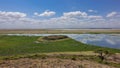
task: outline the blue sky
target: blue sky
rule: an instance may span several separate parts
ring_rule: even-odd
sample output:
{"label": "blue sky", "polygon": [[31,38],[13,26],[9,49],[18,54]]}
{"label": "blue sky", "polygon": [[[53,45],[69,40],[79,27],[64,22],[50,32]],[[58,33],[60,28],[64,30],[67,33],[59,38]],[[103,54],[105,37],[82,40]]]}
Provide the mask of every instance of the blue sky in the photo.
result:
{"label": "blue sky", "polygon": [[30,14],[32,14],[34,12],[42,12],[46,10],[50,10],[55,11],[59,14],[63,14],[61,13],[71,11],[76,11],[80,10],[81,11],[86,11],[90,9],[91,9],[99,11],[100,14],[106,14],[108,12],[116,11],[120,11],[120,0],[0,0],[0,10],[3,11],[15,11],[24,12]]}
{"label": "blue sky", "polygon": [[[84,23],[88,22],[87,23],[91,21],[94,22],[99,22],[102,20],[97,20],[97,21],[94,19],[93,21],[93,18],[88,20],[89,19],[83,19],[86,18],[82,14],[86,13],[87,14],[86,17],[92,17],[94,16],[99,17],[101,16],[104,20],[105,18],[104,23],[106,23],[105,27],[102,22],[100,27],[99,25],[98,28],[116,28],[114,27],[118,28],[120,24],[119,20],[120,18],[119,14],[120,10],[119,5],[120,7],[120,0],[0,0],[0,5],[1,17],[5,16],[5,18],[9,18],[5,15],[11,16],[13,15],[15,18],[15,15],[21,17],[20,15],[21,14],[25,14],[22,18],[18,18],[20,19],[20,21],[16,23],[12,16],[12,20],[11,18],[12,21],[6,21],[8,22],[1,20],[0,23],[0,28],[31,28],[29,27],[36,28],[48,28],[44,26],[47,26],[51,28],[58,28],[54,26],[58,26],[60,28],[81,28],[92,28],[93,24],[95,25],[97,23],[90,23],[90,26]],[[76,18],[77,14],[80,16],[82,15],[83,17]],[[23,19],[26,21],[32,22],[31,24],[23,21]],[[69,22],[74,19],[75,21],[71,23],[69,23]],[[65,18],[66,18],[65,20],[67,22],[63,22],[63,18]],[[69,16],[72,15],[76,17],[72,18]],[[66,17],[66,15],[64,13],[65,13],[67,14],[67,19]],[[56,20],[56,21],[53,21],[53,19]],[[110,16],[109,18],[109,14],[111,14]],[[56,22],[58,21],[62,21],[60,22]],[[110,24],[107,22],[111,22]],[[25,25],[29,25],[28,27]],[[50,22],[54,22],[55,23],[52,23]],[[113,21],[113,18],[115,20]],[[50,23],[49,23],[48,23],[49,20]],[[22,22],[23,23],[19,23],[20,22]],[[20,13],[15,13],[18,12]],[[117,25],[112,25],[115,24]],[[66,26],[61,26],[64,25]],[[16,25],[18,24],[20,25]],[[83,23],[83,27],[82,25]],[[97,28],[96,26],[95,28]],[[9,13],[10,12],[12,13]],[[112,22],[111,21],[112,19]],[[13,23],[10,23],[11,22]],[[3,26],[4,25],[6,26]],[[33,25],[35,26],[32,26]],[[15,27],[16,26],[18,27]],[[101,27],[102,26],[104,27]],[[22,21],[21,20],[22,19]]]}

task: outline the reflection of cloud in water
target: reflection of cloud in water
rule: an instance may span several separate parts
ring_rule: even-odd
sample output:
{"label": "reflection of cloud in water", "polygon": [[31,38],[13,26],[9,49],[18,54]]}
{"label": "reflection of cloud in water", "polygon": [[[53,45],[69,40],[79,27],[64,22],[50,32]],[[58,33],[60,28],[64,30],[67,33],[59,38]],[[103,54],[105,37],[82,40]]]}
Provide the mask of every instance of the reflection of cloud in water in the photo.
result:
{"label": "reflection of cloud in water", "polygon": [[120,35],[118,36],[113,36],[106,34],[95,34],[97,35],[93,34],[81,34],[73,37],[72,35],[72,38],[77,40],[78,41],[82,42],[83,43],[91,44],[95,45],[108,47],[117,48],[119,49],[120,48],[119,44],[120,46]]}
{"label": "reflection of cloud in water", "polygon": [[87,43],[88,40],[84,39],[79,41],[83,42],[81,43]]}
{"label": "reflection of cloud in water", "polygon": [[102,36],[98,35],[94,35],[86,34],[84,35],[80,35],[74,39],[76,39],[79,40],[84,43],[87,43],[87,41],[92,41],[90,42],[95,41],[102,41],[104,39],[104,35]]}
{"label": "reflection of cloud in water", "polygon": [[116,42],[110,39],[106,39],[106,40],[109,44],[116,45]]}

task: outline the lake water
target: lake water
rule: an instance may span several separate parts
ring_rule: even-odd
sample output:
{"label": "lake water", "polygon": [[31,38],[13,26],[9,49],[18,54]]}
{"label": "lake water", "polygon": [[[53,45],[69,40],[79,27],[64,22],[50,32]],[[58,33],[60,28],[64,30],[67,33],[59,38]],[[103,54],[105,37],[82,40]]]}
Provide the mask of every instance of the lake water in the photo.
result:
{"label": "lake water", "polygon": [[77,40],[75,41],[79,41],[86,44],[90,44],[98,46],[106,47],[120,49],[120,34],[8,34],[6,35],[11,35],[24,36],[43,36],[56,35],[65,35],[70,37],[71,38]]}

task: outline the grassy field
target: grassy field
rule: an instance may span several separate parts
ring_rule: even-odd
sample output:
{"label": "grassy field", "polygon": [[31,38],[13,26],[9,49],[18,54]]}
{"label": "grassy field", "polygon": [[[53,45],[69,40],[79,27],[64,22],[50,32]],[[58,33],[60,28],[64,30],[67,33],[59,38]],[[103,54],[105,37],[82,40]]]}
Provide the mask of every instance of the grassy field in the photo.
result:
{"label": "grassy field", "polygon": [[[10,36],[0,35],[0,56],[8,56],[19,55],[23,55],[37,53],[42,53],[57,52],[72,52],[87,51],[93,51],[97,49],[101,48],[103,47],[94,46],[81,43],[69,38],[64,40],[57,41],[51,42],[42,42],[38,43],[34,42],[40,37],[30,36],[31,37],[27,36]],[[108,50],[114,53],[116,52],[120,53],[120,50],[118,49],[104,48],[102,49]]]}
{"label": "grassy field", "polygon": [[70,29],[72,30],[66,30],[62,29],[64,30],[60,29],[55,30],[57,29],[13,29],[15,30],[11,29],[12,30],[8,29],[10,30],[5,29],[7,30],[3,29],[3,31],[1,28],[0,33],[1,34],[11,34],[9,33],[14,34],[81,34],[85,33],[94,34],[102,34],[100,33],[104,34],[102,33],[107,34],[120,34],[120,29],[72,29],[74,30]]}
{"label": "grassy field", "polygon": [[[6,67],[7,68],[17,67],[15,68],[26,68],[27,65],[27,67],[40,68],[54,68],[49,66],[54,66],[64,68],[68,68],[64,66],[67,66],[69,62],[70,65],[69,68],[72,67],[76,67],[76,68],[80,66],[87,68],[99,68],[100,65],[103,68],[119,68],[120,64],[118,60],[118,62],[114,61],[116,63],[114,63],[111,61],[107,60],[103,62],[99,62],[100,60],[97,53],[93,52],[96,50],[101,49],[107,50],[113,54],[115,54],[120,53],[120,51],[119,49],[105,48],[102,47],[85,44],[78,42],[70,38],[62,39],[63,40],[51,41],[44,41],[37,43],[35,42],[39,39],[43,37],[33,36],[14,36],[0,35],[0,67],[2,68]],[[60,62],[62,63],[57,63]],[[38,67],[33,67],[36,66]],[[37,65],[34,65],[35,64]]]}

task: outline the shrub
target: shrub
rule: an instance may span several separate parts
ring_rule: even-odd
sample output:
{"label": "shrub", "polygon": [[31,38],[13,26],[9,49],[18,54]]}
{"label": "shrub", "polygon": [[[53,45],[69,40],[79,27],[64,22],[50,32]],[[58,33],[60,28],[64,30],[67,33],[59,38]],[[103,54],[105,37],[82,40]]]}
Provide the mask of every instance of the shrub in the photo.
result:
{"label": "shrub", "polygon": [[105,60],[107,57],[105,56],[108,56],[109,52],[109,51],[103,49],[99,49],[94,52],[99,54],[98,58],[99,57],[101,60],[101,61]]}
{"label": "shrub", "polygon": [[68,38],[67,36],[59,35],[53,35],[49,36],[46,36],[41,39],[45,40],[58,40]]}

